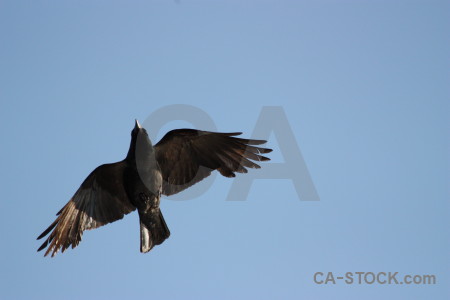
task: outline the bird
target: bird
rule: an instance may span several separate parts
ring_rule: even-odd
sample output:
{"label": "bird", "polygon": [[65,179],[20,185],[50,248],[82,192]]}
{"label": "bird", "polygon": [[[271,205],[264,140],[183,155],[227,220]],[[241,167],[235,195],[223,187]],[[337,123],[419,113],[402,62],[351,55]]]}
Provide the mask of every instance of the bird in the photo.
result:
{"label": "bird", "polygon": [[55,256],[59,251],[63,252],[70,247],[75,248],[81,243],[83,231],[93,229],[121,219],[126,215],[137,209],[140,222],[140,252],[147,253],[155,246],[161,244],[171,235],[160,208],[160,199],[162,195],[169,196],[180,192],[209,176],[215,170],[225,177],[235,177],[236,173],[248,173],[247,168],[261,168],[256,162],[271,160],[262,154],[270,153],[272,149],[264,148],[258,145],[266,144],[266,140],[246,139],[235,137],[243,133],[239,132],[224,133],[205,131],[194,129],[175,129],[170,131],[153,147],[146,130],[136,119],[131,135],[130,147],[126,156],[122,161],[101,165],[90,173],[66,205],[57,213],[55,221],[36,239],[40,240],[48,235],[38,251],[46,249],[44,256]]}

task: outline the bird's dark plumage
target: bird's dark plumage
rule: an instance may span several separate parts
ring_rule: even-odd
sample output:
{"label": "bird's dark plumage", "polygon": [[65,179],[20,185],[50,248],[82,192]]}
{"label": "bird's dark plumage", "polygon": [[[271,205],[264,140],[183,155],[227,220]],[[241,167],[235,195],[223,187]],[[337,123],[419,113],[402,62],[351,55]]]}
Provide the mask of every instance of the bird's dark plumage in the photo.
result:
{"label": "bird's dark plumage", "polygon": [[266,161],[270,159],[261,155],[273,151],[269,149],[257,147],[267,141],[235,138],[242,133],[219,133],[188,129],[171,130],[153,147],[145,129],[137,122],[133,130],[129,151],[125,159],[119,162],[99,166],[86,178],[69,202],[58,212],[56,220],[37,238],[41,239],[50,234],[38,250],[46,249],[45,255],[54,256],[60,249],[63,253],[69,247],[75,248],[81,240],[83,231],[96,228],[120,219],[137,208],[140,220],[141,244],[141,252],[148,252],[156,245],[160,244],[169,237],[170,233],[159,207],[161,194],[170,195],[180,192],[210,175],[212,171],[217,170],[225,177],[235,177],[235,172],[246,173],[248,168],[261,168],[254,161]]}
{"label": "bird's dark plumage", "polygon": [[264,153],[268,153],[273,150],[257,147],[251,145],[259,145],[267,142],[263,140],[255,140],[236,138],[234,136],[242,134],[240,132],[232,133],[219,133],[188,129],[179,129],[168,132],[155,146],[156,158],[160,165],[163,178],[163,194],[170,195],[177,193],[189,187],[210,175],[212,171],[217,170],[224,176],[229,177],[235,177],[235,172],[242,173],[248,173],[246,168],[260,168],[260,166],[250,160],[261,161],[266,161],[270,159],[259,154]]}

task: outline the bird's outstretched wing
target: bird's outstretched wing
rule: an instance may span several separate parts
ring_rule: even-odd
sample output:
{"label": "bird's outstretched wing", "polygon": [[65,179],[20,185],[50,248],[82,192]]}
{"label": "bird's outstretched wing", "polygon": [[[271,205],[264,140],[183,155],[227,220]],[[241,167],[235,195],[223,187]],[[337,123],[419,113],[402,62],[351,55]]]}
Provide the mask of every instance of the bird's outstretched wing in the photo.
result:
{"label": "bird's outstretched wing", "polygon": [[56,220],[37,238],[40,239],[51,233],[38,250],[39,252],[48,246],[44,256],[47,256],[50,252],[52,257],[61,249],[63,253],[71,245],[73,249],[78,245],[81,240],[83,231],[96,228],[111,222],[118,220],[135,209],[127,197],[123,184],[123,178],[125,162],[120,162],[111,164],[105,164],[98,167],[86,178],[69,202],[58,212]]}
{"label": "bird's outstretched wing", "polygon": [[259,154],[271,152],[273,150],[254,146],[266,143],[264,140],[259,140],[245,139],[233,137],[241,134],[240,132],[232,133],[220,133],[203,131],[191,129],[179,129],[168,132],[155,146],[155,151],[156,159],[161,169],[163,180],[163,185],[162,194],[169,195],[175,194],[189,187],[210,175],[213,170],[218,170],[223,176],[230,177],[235,177],[235,172],[246,173],[248,168],[260,168],[259,165],[251,161],[266,161],[270,159]]}

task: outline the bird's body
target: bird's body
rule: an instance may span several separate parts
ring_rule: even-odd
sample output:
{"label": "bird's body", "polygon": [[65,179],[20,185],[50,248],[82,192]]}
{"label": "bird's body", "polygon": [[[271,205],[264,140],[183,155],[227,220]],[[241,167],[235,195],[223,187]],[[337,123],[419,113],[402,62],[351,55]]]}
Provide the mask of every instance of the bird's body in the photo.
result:
{"label": "bird's body", "polygon": [[141,242],[140,251],[146,253],[169,237],[170,233],[160,209],[160,198],[162,194],[169,195],[178,193],[206,177],[216,168],[223,176],[234,177],[234,172],[247,173],[245,167],[258,168],[260,167],[249,160],[269,160],[258,154],[270,152],[272,150],[253,146],[264,143],[266,141],[242,139],[231,137],[241,133],[215,133],[190,129],[172,130],[154,147],[149,139],[146,131],[137,122],[133,130],[129,151],[125,159],[116,163],[100,165],[85,180],[70,201],[58,212],[56,220],[40,235],[38,239],[50,234],[38,251],[48,247],[45,255],[54,255],[61,249],[63,253],[71,245],[73,249],[79,244],[84,230],[93,229],[122,218],[127,214],[137,209],[139,214]]}
{"label": "bird's body", "polygon": [[160,200],[162,189],[162,174],[158,163],[155,158],[155,151],[146,133],[141,129],[137,134],[136,141],[133,146],[133,138],[131,143],[129,153],[124,161],[128,164],[124,174],[125,188],[127,195],[131,202],[138,210],[140,221],[140,237],[141,245],[140,251],[145,253],[151,250],[153,246],[161,244],[164,240],[170,236],[170,232],[166,224],[160,208]]}

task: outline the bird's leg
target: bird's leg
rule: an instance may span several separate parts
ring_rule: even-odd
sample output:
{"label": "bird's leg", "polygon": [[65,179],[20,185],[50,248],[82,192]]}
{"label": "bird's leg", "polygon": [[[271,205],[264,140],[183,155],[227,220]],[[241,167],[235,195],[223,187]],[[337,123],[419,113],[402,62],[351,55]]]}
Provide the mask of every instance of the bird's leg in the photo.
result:
{"label": "bird's leg", "polygon": [[140,207],[139,208],[146,212],[155,212],[159,209],[160,201],[159,197],[154,195],[149,195],[145,193],[140,193],[139,196],[140,203]]}

